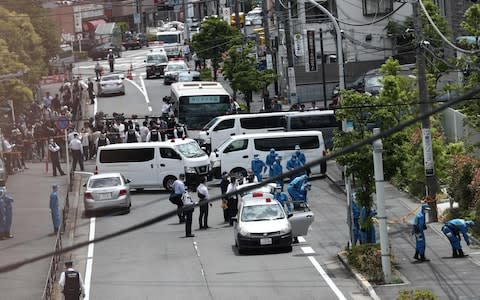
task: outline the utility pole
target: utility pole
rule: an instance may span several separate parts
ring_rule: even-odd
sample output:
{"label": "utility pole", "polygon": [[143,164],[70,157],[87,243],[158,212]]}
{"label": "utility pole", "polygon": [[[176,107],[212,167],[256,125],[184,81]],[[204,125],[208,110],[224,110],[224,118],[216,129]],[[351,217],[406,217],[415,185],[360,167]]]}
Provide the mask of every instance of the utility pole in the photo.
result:
{"label": "utility pole", "polygon": [[296,103],[297,101],[296,88],[296,84],[294,66],[294,61],[292,45],[291,30],[291,17],[290,10],[291,4],[290,0],[287,0],[287,7],[282,6],[283,10],[282,14],[283,14],[284,29],[286,49],[287,53],[287,70],[286,75],[287,73],[288,99],[290,104]]}
{"label": "utility pole", "polygon": [[[413,8],[416,40],[416,61],[419,93],[420,109],[421,113],[427,113],[430,109],[430,99],[428,94],[428,90],[426,76],[426,64],[424,54],[424,48],[428,43],[424,40],[422,22],[418,0],[415,0],[412,4]],[[424,165],[426,180],[426,199],[431,208],[430,215],[430,222],[438,222],[436,199],[436,180],[434,172],[434,161],[432,147],[432,142],[429,117],[422,119],[422,136],[424,160]]]}
{"label": "utility pole", "polygon": [[[391,282],[391,262],[387,228],[387,218],[385,205],[384,188],[384,180],[383,159],[382,155],[383,149],[382,139],[379,139],[373,142],[373,154],[374,172],[376,193],[377,211],[377,218],[379,222],[380,239],[382,268],[384,276],[384,282],[388,284]],[[376,135],[380,133],[380,128],[373,128],[373,134]]]}
{"label": "utility pole", "polygon": [[[184,35],[185,33],[184,39],[190,40],[190,33],[189,22],[187,22],[189,18],[189,1],[187,0],[183,0],[184,12]],[[183,44],[183,42],[185,41],[181,41],[182,46]]]}
{"label": "utility pole", "polygon": [[239,12],[239,0],[235,0],[234,4],[235,6],[235,24],[238,31],[239,32],[241,32],[241,28]]}
{"label": "utility pole", "polygon": [[140,33],[141,31],[141,23],[142,19],[141,6],[141,1],[143,0],[136,0],[136,5],[137,25],[137,32]]}
{"label": "utility pole", "polygon": [[269,20],[268,15],[269,13],[267,0],[263,0],[262,3],[262,7],[263,15],[262,20],[263,24],[265,41],[266,45],[266,52],[267,54],[271,54],[271,43],[270,39]]}

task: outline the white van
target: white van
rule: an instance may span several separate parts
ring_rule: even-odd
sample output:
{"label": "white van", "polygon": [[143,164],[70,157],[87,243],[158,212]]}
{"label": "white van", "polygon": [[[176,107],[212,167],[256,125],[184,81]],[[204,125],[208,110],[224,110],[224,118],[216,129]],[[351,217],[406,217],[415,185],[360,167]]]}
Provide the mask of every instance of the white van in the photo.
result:
{"label": "white van", "polygon": [[[286,163],[294,152],[296,145],[299,145],[306,158],[307,163],[325,156],[325,147],[322,132],[318,131],[297,131],[295,132],[273,132],[269,133],[238,135],[232,136],[228,139],[214,151],[210,155],[212,174],[214,178],[220,178],[223,172],[228,172],[234,174],[235,176],[246,175],[246,171],[250,168],[254,155],[258,153],[260,157],[264,162],[271,148],[275,149],[277,154],[283,156],[282,163],[284,172],[287,172]],[[326,162],[311,168],[312,174],[322,174],[326,173]]]}
{"label": "white van", "polygon": [[289,131],[317,130],[322,132],[325,143],[327,149],[333,149],[333,136],[335,130],[341,130],[341,122],[338,122],[336,119],[334,110],[311,110],[294,114],[290,114],[286,116],[286,130]]}
{"label": "white van", "polygon": [[274,112],[272,113],[240,114],[227,115],[216,117],[206,124],[199,133],[198,139],[201,146],[206,148],[209,151],[216,149],[227,139],[231,136],[258,133],[263,133],[273,131],[284,131],[286,125],[285,120],[285,116],[289,114],[295,114],[299,112]]}
{"label": "white van", "polygon": [[197,184],[200,176],[207,176],[209,172],[209,160],[208,156],[199,146],[197,142],[191,139],[173,139],[163,142],[137,143],[129,143],[115,144],[99,147],[97,153],[96,172],[100,173],[113,172],[118,172],[123,174],[127,178],[131,180],[130,187],[135,189],[152,188],[158,189],[162,185],[166,190],[171,190],[173,183],[177,178],[179,174],[184,173],[186,177],[186,185],[193,186]]}
{"label": "white van", "polygon": [[165,50],[168,58],[172,58],[181,57],[182,53],[181,50],[184,40],[183,31],[173,29],[169,31],[161,31],[156,34],[157,41]]}

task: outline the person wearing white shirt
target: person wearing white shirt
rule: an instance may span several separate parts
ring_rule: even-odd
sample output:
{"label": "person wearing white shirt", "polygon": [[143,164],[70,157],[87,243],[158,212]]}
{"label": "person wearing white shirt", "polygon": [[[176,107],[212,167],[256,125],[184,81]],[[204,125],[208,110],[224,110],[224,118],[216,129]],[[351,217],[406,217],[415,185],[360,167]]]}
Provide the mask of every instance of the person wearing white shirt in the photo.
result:
{"label": "person wearing white shirt", "polygon": [[77,163],[79,163],[81,171],[84,171],[84,166],[82,157],[83,155],[83,146],[78,134],[79,133],[74,133],[73,138],[69,143],[69,147],[72,152],[72,159],[73,157],[72,166],[72,172],[75,172]]}
{"label": "person wearing white shirt", "polygon": [[201,177],[199,186],[197,188],[197,195],[199,199],[199,206],[200,210],[199,219],[199,228],[201,229],[205,229],[209,228],[208,223],[208,214],[209,206],[211,203],[209,204],[208,201],[209,197],[208,190],[207,186],[205,184],[206,180],[205,177]]}
{"label": "person wearing white shirt", "polygon": [[229,195],[227,198],[227,203],[229,214],[228,212],[228,216],[230,227],[231,225],[232,227],[233,223],[232,217],[236,216],[238,212],[238,203],[237,186],[238,188],[236,177],[232,176],[231,178],[230,176],[230,182],[227,188],[227,194],[233,193],[233,195]]}
{"label": "person wearing white shirt", "polygon": [[53,176],[57,176],[57,169],[59,172],[61,176],[65,175],[61,167],[59,159],[59,155],[60,147],[55,142],[53,138],[49,139],[48,149],[50,154],[50,158],[52,163]]}
{"label": "person wearing white shirt", "polygon": [[81,275],[78,271],[73,268],[73,261],[66,261],[65,266],[66,270],[60,274],[59,284],[66,300],[74,299],[78,300],[80,296],[85,297],[85,289]]}
{"label": "person wearing white shirt", "polygon": [[86,128],[83,128],[82,131],[81,135],[81,139],[83,150],[83,156],[85,161],[88,160],[89,156],[89,134]]}
{"label": "person wearing white shirt", "polygon": [[144,121],[142,125],[141,127],[140,125],[140,130],[139,128],[141,142],[145,142],[147,141],[147,137],[150,131],[149,130],[148,125],[147,127],[148,123],[147,121]]}

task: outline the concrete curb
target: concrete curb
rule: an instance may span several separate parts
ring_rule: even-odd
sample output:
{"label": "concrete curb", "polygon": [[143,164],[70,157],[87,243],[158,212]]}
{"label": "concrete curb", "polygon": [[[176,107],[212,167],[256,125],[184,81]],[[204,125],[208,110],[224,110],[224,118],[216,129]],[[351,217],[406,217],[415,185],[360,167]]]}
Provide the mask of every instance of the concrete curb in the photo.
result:
{"label": "concrete curb", "polygon": [[344,266],[347,269],[353,274],[356,280],[360,285],[369,295],[372,299],[376,300],[380,300],[379,296],[376,293],[373,287],[365,277],[359,273],[348,264],[348,260],[346,255],[344,251],[340,251],[342,252],[337,253],[337,256]]}

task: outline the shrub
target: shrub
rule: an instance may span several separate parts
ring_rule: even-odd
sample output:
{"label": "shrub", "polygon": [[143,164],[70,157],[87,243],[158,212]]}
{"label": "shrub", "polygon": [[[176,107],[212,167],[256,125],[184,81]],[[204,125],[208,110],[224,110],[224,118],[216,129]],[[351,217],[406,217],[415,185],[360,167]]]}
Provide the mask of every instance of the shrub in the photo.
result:
{"label": "shrub", "polygon": [[399,297],[398,295],[397,300],[440,300],[440,298],[434,294],[431,290],[425,290],[427,289],[423,290],[401,290],[399,293]]}
{"label": "shrub", "polygon": [[365,276],[367,280],[377,283],[383,283],[383,275],[381,259],[381,252],[379,244],[364,244],[355,246],[348,250],[347,255],[349,264],[356,269]]}

